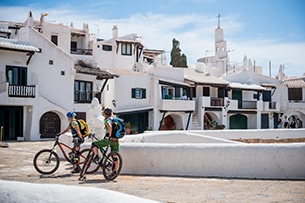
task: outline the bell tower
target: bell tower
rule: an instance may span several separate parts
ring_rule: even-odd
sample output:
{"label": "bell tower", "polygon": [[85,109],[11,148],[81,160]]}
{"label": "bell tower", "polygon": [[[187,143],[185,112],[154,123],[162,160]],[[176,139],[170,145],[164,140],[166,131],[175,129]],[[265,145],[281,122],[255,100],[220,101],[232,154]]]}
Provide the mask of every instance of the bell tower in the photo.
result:
{"label": "bell tower", "polygon": [[224,39],[224,35],[223,30],[220,25],[220,19],[221,15],[219,13],[218,16],[218,25],[216,29],[215,30],[215,53],[216,59],[218,62],[218,68],[219,68],[221,73],[223,74],[226,73],[227,70],[226,69],[228,60],[227,59],[227,47],[226,42]]}

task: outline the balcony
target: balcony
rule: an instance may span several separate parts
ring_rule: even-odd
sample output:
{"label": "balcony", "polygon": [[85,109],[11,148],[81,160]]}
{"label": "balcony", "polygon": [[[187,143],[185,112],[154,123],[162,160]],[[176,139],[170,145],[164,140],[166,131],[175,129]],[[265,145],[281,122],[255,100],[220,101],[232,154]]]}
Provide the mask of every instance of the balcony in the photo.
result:
{"label": "balcony", "polygon": [[92,55],[92,51],[94,50],[90,49],[86,49],[76,48],[71,48],[70,52],[71,54],[86,55]]}
{"label": "balcony", "polygon": [[35,98],[36,92],[36,86],[34,85],[26,86],[10,85],[8,87],[8,96],[11,97],[26,97]]}
{"label": "balcony", "polygon": [[74,94],[74,102],[77,103],[91,103],[92,100],[95,96],[99,101],[100,103],[101,101],[101,93],[97,91],[84,92],[82,91],[75,91]]}
{"label": "balcony", "polygon": [[239,108],[244,109],[257,109],[257,101],[242,101],[241,103],[241,107],[240,105]]}
{"label": "balcony", "polygon": [[296,109],[303,110],[305,109],[305,101],[299,100],[295,101],[293,100],[289,100],[288,104],[288,108],[292,109]]}
{"label": "balcony", "polygon": [[202,107],[223,107],[224,105],[224,98],[208,97],[202,97]]}
{"label": "balcony", "polygon": [[165,100],[160,100],[160,105],[159,109],[165,111],[194,111],[195,109],[195,100],[181,100],[167,99]]}

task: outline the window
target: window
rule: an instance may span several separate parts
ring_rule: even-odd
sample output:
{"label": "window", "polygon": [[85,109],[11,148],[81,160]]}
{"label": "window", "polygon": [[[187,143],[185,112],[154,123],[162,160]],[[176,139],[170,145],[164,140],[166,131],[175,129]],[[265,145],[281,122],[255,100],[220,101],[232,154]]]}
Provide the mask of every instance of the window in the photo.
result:
{"label": "window", "polygon": [[302,88],[288,88],[288,100],[291,101],[302,101]]}
{"label": "window", "polygon": [[74,101],[78,103],[90,103],[92,99],[92,82],[80,81],[75,81],[74,84]]}
{"label": "window", "polygon": [[74,52],[78,51],[77,50],[77,42],[75,41],[71,41],[71,50],[69,51]]}
{"label": "window", "polygon": [[263,91],[263,101],[271,101],[271,91]]}
{"label": "window", "polygon": [[10,85],[27,85],[27,69],[26,67],[22,67],[6,66],[6,75],[7,81],[9,84]]}
{"label": "window", "polygon": [[140,88],[132,88],[132,93],[131,91],[132,97],[133,98],[138,99],[142,99],[146,98],[146,89]]}
{"label": "window", "polygon": [[210,96],[210,88],[208,87],[203,87],[203,96]]}
{"label": "window", "polygon": [[174,87],[168,86],[162,86],[162,91],[161,89],[162,93],[162,99],[174,99],[175,95],[174,96],[175,91]]}
{"label": "window", "polygon": [[131,44],[123,43],[121,45],[121,54],[124,55],[131,55],[132,51],[132,45]]}
{"label": "window", "polygon": [[58,36],[56,35],[51,35],[51,41],[56,45],[58,45]]}
{"label": "window", "polygon": [[112,46],[110,45],[103,45],[102,48],[104,51],[112,51]]}

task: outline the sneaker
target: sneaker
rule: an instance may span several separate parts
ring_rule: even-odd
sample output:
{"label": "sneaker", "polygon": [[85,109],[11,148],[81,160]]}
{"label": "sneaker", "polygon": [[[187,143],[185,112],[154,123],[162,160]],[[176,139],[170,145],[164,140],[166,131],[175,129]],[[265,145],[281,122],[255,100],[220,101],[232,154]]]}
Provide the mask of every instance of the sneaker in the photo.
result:
{"label": "sneaker", "polygon": [[75,169],[70,172],[72,173],[79,173],[80,172],[80,168],[79,167],[75,167],[77,168],[73,168]]}

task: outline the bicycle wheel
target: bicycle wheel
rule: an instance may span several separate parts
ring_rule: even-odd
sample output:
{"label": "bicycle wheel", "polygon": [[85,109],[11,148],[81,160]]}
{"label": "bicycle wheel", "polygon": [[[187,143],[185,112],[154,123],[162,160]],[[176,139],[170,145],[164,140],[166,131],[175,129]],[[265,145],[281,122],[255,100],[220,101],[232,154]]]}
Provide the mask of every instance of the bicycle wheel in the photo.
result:
{"label": "bicycle wheel", "polygon": [[92,150],[93,149],[90,149],[86,158],[82,166],[82,168],[80,174],[79,180],[85,180],[85,175],[88,169],[90,168],[91,162],[93,158],[94,154]]}
{"label": "bicycle wheel", "polygon": [[[88,147],[87,149],[85,149],[81,150],[80,155],[80,161],[79,166],[82,168],[83,165],[90,150]],[[86,174],[91,174],[97,172],[100,166],[94,162],[92,161],[88,169],[87,168]]]}
{"label": "bicycle wheel", "polygon": [[34,155],[33,164],[35,169],[40,173],[44,175],[48,175],[54,173],[59,167],[60,161],[58,156],[56,152],[55,152],[50,149],[44,149],[36,153],[35,157]]}
{"label": "bicycle wheel", "polygon": [[103,161],[103,175],[105,179],[109,181],[113,180],[118,177],[122,168],[122,158],[120,154],[118,152],[114,151],[112,152],[110,152]]}

